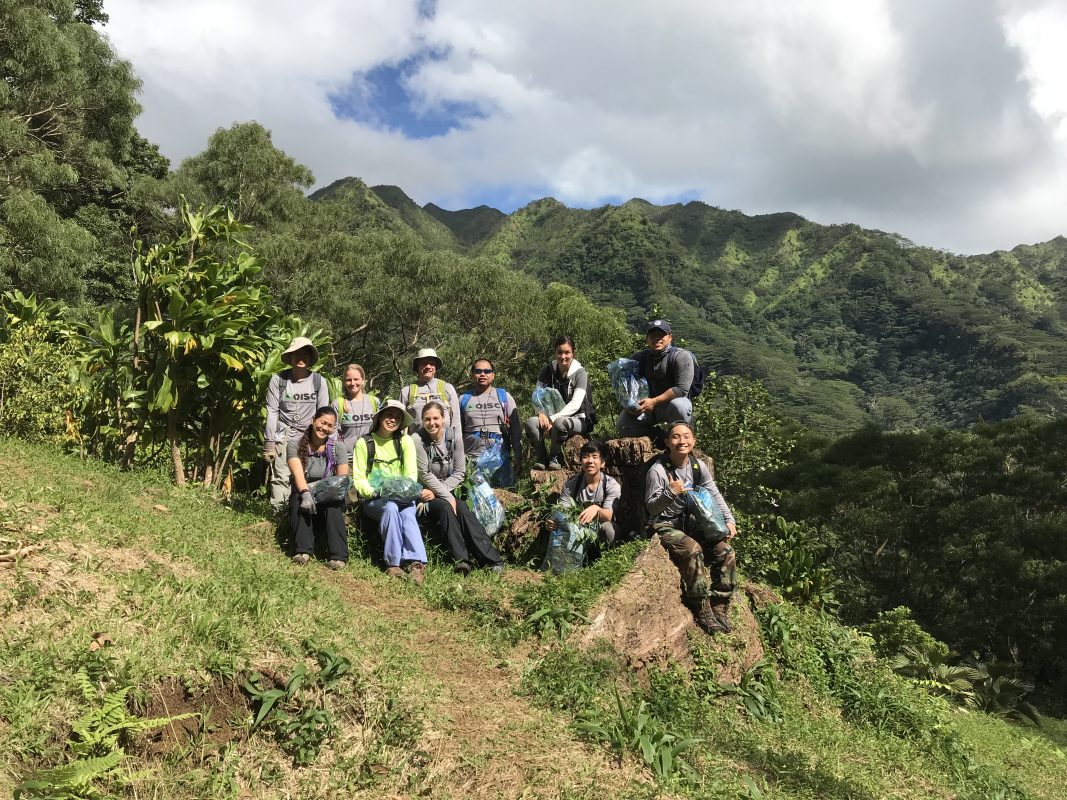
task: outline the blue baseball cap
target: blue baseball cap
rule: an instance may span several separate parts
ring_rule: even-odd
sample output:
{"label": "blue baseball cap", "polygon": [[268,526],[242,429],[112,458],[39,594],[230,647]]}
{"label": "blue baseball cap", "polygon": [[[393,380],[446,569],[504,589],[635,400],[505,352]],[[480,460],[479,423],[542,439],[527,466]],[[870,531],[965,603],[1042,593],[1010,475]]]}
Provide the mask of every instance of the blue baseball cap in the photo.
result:
{"label": "blue baseball cap", "polygon": [[672,333],[672,328],[669,321],[662,319],[657,319],[648,323],[646,333],[655,330],[660,330],[668,334]]}

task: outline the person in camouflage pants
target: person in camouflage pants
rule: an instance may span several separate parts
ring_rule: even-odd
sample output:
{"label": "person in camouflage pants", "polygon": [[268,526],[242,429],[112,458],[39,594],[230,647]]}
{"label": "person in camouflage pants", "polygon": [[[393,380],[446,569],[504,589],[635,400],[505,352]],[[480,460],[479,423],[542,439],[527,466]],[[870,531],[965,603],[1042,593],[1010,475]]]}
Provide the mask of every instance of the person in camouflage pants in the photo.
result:
{"label": "person in camouflage pants", "polygon": [[[697,624],[708,633],[729,632],[728,609],[735,587],[736,558],[730,542],[736,535],[736,524],[732,514],[715,483],[708,464],[692,455],[696,438],[688,424],[680,422],[672,425],[668,433],[668,452],[650,466],[646,480],[646,502],[653,531],[659,534],[662,543],[680,570],[685,603],[692,609]],[[724,539],[713,542],[688,523],[690,513],[685,496],[687,491],[698,486],[707,488],[722,513],[729,531]]]}

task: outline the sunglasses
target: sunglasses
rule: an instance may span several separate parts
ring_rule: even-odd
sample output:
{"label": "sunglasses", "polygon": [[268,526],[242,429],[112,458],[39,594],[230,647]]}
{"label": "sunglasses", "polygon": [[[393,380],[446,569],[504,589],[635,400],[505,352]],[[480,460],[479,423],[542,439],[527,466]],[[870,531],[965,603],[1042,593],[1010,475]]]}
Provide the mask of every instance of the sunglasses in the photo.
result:
{"label": "sunglasses", "polygon": [[473,374],[493,374],[494,370],[492,369],[480,368],[471,369]]}

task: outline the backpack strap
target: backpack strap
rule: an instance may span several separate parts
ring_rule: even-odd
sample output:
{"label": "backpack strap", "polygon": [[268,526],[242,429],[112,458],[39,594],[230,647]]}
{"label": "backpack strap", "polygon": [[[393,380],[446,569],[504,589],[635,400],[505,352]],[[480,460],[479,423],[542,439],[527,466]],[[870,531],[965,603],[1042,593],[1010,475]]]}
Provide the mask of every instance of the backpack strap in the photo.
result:
{"label": "backpack strap", "polygon": [[317,395],[321,394],[323,382],[323,379],[320,373],[316,372],[312,372],[313,380],[313,386]]}
{"label": "backpack strap", "polygon": [[466,409],[469,402],[472,396],[472,392],[465,392],[460,398],[460,409],[461,413],[466,413]]}
{"label": "backpack strap", "polygon": [[376,414],[380,407],[380,401],[375,393],[371,392],[366,394],[371,406],[372,413]]}
{"label": "backpack strap", "polygon": [[446,409],[451,413],[451,406],[447,397],[446,384],[441,378],[436,379],[437,391],[442,403]]}
{"label": "backpack strap", "polygon": [[376,446],[372,434],[368,433],[361,437],[365,443],[367,452],[366,465],[368,475],[373,465]]}
{"label": "backpack strap", "polygon": [[336,441],[335,435],[332,435],[327,439],[326,446],[326,456],[327,462],[324,477],[332,477],[335,466],[334,447]]}
{"label": "backpack strap", "polygon": [[503,423],[502,427],[509,430],[510,426],[509,417],[507,407],[507,391],[501,387],[496,387],[498,400],[501,407],[503,418]]}
{"label": "backpack strap", "polygon": [[409,396],[407,399],[407,407],[409,411],[414,409],[418,391],[418,385],[416,382],[412,382],[409,391]]}

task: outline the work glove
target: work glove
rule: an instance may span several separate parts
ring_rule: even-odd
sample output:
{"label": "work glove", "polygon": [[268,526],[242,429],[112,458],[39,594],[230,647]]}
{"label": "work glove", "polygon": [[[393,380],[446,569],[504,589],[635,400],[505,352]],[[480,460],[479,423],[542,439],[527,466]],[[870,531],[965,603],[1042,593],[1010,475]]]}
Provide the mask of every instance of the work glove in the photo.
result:
{"label": "work glove", "polygon": [[301,494],[300,506],[301,510],[305,511],[313,516],[317,510],[317,506],[314,498],[309,490],[304,490]]}

